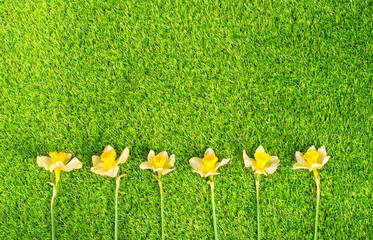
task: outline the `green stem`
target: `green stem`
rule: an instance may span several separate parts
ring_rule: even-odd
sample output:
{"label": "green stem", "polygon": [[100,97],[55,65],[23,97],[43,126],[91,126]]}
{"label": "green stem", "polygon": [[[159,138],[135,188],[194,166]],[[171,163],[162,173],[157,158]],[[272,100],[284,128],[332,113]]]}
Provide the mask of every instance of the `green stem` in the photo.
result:
{"label": "green stem", "polygon": [[162,184],[161,180],[157,180],[159,181],[160,192],[161,202],[161,224],[162,236],[162,240],[166,239],[165,238],[164,233],[164,210],[163,197],[163,193]]}
{"label": "green stem", "polygon": [[118,195],[120,184],[120,179],[126,175],[125,174],[118,176],[116,180],[116,184],[115,201],[115,240],[119,239],[118,238],[118,229],[117,231],[118,227]]}
{"label": "green stem", "polygon": [[51,217],[52,231],[52,240],[56,239],[55,238],[54,229],[54,218],[53,209],[53,205],[51,205]]}
{"label": "green stem", "polygon": [[211,187],[211,194],[212,206],[213,216],[214,232],[215,240],[218,240],[217,226],[216,217],[215,209],[214,192],[214,182],[210,181],[212,182],[209,182],[209,183]]}
{"label": "green stem", "polygon": [[257,232],[258,240],[260,239],[260,216],[259,199],[259,175],[255,174],[254,176],[256,185],[256,191],[257,207]]}
{"label": "green stem", "polygon": [[318,220],[319,203],[320,201],[320,182],[319,178],[316,177],[315,180],[317,188],[317,194],[316,209],[316,213],[314,234],[314,240],[317,240],[317,236]]}

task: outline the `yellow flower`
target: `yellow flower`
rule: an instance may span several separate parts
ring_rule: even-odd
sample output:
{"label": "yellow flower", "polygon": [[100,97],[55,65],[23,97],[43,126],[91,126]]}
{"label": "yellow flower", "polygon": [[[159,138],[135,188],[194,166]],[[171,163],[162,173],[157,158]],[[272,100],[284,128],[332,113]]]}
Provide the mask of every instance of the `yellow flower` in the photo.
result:
{"label": "yellow flower", "polygon": [[265,152],[263,146],[259,146],[256,150],[254,157],[256,159],[249,158],[246,153],[244,149],[243,154],[243,155],[245,166],[246,167],[252,167],[252,170],[255,171],[255,174],[263,174],[265,175],[274,173],[279,165],[280,160],[275,156],[271,156]]}
{"label": "yellow flower", "polygon": [[76,158],[74,158],[70,161],[72,154],[68,153],[67,154],[63,152],[50,152],[50,157],[44,156],[37,156],[37,162],[40,167],[43,167],[51,172],[55,171],[56,177],[56,183],[58,183],[60,178],[60,174],[61,170],[69,172],[70,171],[74,169],[79,169],[82,167],[82,163]]}
{"label": "yellow flower", "polygon": [[311,146],[308,150],[304,155],[300,152],[298,150],[295,154],[295,156],[297,161],[298,162],[293,165],[293,169],[309,169],[310,172],[314,169],[320,169],[327,163],[331,156],[327,156],[325,146],[320,147],[317,151],[315,147],[316,146]]}
{"label": "yellow flower", "polygon": [[129,150],[127,146],[122,152],[121,155],[117,160],[116,157],[116,152],[113,147],[112,148],[109,144],[108,146],[106,146],[101,156],[92,156],[93,167],[91,169],[92,172],[105,176],[114,177],[116,176],[119,170],[119,166],[117,165],[125,163],[128,158],[129,154]]}
{"label": "yellow flower", "polygon": [[153,150],[151,150],[148,155],[148,161],[141,163],[140,168],[143,169],[152,169],[154,173],[156,171],[160,174],[164,175],[174,170],[170,168],[174,166],[175,160],[175,155],[171,155],[169,158],[167,152],[165,151],[160,152],[159,154],[155,156],[155,154]]}
{"label": "yellow flower", "polygon": [[229,159],[224,159],[220,162],[216,162],[219,161],[214,152],[211,148],[208,148],[204,155],[203,159],[196,157],[191,158],[190,161],[191,166],[194,168],[193,171],[200,174],[203,177],[207,177],[211,175],[217,175],[220,174],[216,172],[217,169],[223,165],[227,164],[229,161]]}

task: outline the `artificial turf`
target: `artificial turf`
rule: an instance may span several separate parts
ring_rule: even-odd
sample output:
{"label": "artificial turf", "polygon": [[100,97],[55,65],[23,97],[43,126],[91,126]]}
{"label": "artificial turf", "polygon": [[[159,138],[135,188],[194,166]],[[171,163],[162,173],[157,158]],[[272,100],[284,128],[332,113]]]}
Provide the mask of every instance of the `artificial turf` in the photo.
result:
{"label": "artificial turf", "polygon": [[372,1],[104,1],[0,1],[0,239],[50,239],[50,201],[52,190],[46,181],[54,181],[54,175],[36,165],[36,157],[55,151],[70,152],[83,162],[83,168],[62,175],[55,207],[56,239],[113,239],[115,179],[90,173],[91,155],[99,155],[107,144],[113,145],[118,154],[128,145],[131,157],[121,167],[120,174],[126,173],[119,192],[119,239],[160,239],[160,201],[158,185],[151,172],[138,169],[151,149],[159,152],[164,150],[176,155],[176,170],[166,175],[163,182],[165,205],[166,239],[213,239],[213,231],[209,185],[190,169],[189,158],[196,156],[201,157],[208,147],[213,148],[219,158],[230,158],[231,162],[220,168],[220,175],[215,178],[215,191],[218,231],[221,239],[256,239],[256,215],[255,188],[252,169],[244,169],[242,154],[243,149],[251,156],[261,143],[270,154],[280,157],[279,170],[260,181],[262,239],[312,239],[316,194],[312,174],[306,170],[292,170],[295,150],[305,152],[310,145],[325,146],[331,158],[321,171],[321,201],[319,217],[319,239],[372,239],[372,135],[373,123],[372,100],[372,44],[373,20]]}

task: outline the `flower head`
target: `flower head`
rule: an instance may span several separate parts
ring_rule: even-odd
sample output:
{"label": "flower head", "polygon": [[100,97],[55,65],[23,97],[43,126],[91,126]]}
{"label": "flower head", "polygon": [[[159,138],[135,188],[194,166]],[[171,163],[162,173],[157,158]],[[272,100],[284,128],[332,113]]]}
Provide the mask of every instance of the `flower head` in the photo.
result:
{"label": "flower head", "polygon": [[320,147],[317,151],[315,147],[316,146],[311,146],[308,150],[304,155],[300,152],[298,150],[295,154],[295,156],[297,161],[298,162],[293,165],[293,169],[309,169],[309,171],[311,171],[315,169],[320,169],[327,163],[331,156],[327,156],[325,146]]}
{"label": "flower head", "polygon": [[243,154],[243,155],[245,166],[246,167],[252,167],[252,170],[255,171],[255,174],[265,174],[263,175],[271,174],[275,172],[279,164],[280,160],[275,156],[271,156],[265,152],[263,146],[259,146],[256,150],[256,151],[254,155],[254,159],[248,157],[244,149]]}
{"label": "flower head", "polygon": [[216,172],[219,167],[228,163],[230,159],[224,159],[220,162],[218,162],[218,158],[216,156],[214,152],[211,148],[208,148],[204,155],[203,159],[196,157],[191,158],[189,162],[193,168],[193,171],[200,174],[203,177],[207,177],[211,175],[217,175],[220,174]]}
{"label": "flower head", "polygon": [[79,169],[82,167],[82,163],[76,158],[74,158],[70,161],[72,154],[68,153],[60,152],[50,152],[50,157],[44,156],[37,156],[37,162],[40,167],[43,167],[51,172],[55,171],[56,177],[56,181],[58,184],[60,177],[60,173],[62,169],[62,171],[66,171],[68,172],[74,169]]}
{"label": "flower head", "polygon": [[129,149],[125,148],[118,159],[116,159],[116,152],[113,147],[112,148],[110,145],[106,146],[101,156],[92,156],[93,167],[91,169],[92,172],[105,176],[114,177],[116,176],[119,170],[119,164],[125,163],[128,158],[129,154]]}
{"label": "flower head", "polygon": [[175,160],[175,155],[171,155],[169,158],[166,151],[162,151],[157,155],[156,156],[153,150],[151,150],[148,155],[148,161],[141,163],[140,168],[143,169],[152,169],[154,173],[156,171],[160,174],[164,175],[174,170],[170,168],[174,166]]}

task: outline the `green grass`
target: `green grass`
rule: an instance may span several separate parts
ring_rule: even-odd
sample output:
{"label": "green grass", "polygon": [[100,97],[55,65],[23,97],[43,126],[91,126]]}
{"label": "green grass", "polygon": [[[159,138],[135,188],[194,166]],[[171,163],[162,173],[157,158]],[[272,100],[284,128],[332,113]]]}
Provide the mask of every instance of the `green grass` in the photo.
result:
{"label": "green grass", "polygon": [[166,239],[213,239],[210,191],[207,181],[191,171],[188,160],[194,156],[201,156],[208,147],[213,148],[219,158],[231,158],[230,163],[220,168],[221,173],[215,180],[215,200],[219,236],[223,239],[256,239],[256,207],[255,184],[252,171],[244,168],[242,153],[244,149],[251,156],[261,143],[271,155],[278,155],[281,164],[275,173],[260,180],[262,239],[311,239],[314,231],[316,188],[311,172],[293,169],[295,151],[306,151],[310,145],[325,146],[331,159],[321,171],[321,196],[319,218],[319,239],[372,239],[372,159],[373,121],[372,100],[373,18],[372,1],[191,1],[65,1],[0,1],[0,239],[50,239],[50,200],[53,188],[45,182],[54,180],[54,175],[37,166],[36,157],[54,151],[71,152],[83,162],[83,169],[62,173],[55,205],[56,239],[114,239],[115,180],[90,173],[91,156],[100,154],[106,145],[111,144],[119,153],[127,146],[131,149],[129,160],[121,167],[120,174],[128,174],[122,179],[119,194],[119,239],[159,239],[161,234],[159,188],[150,171],[138,169],[151,149],[157,152],[164,150],[176,155],[176,170],[166,175],[163,180],[166,232]]}

